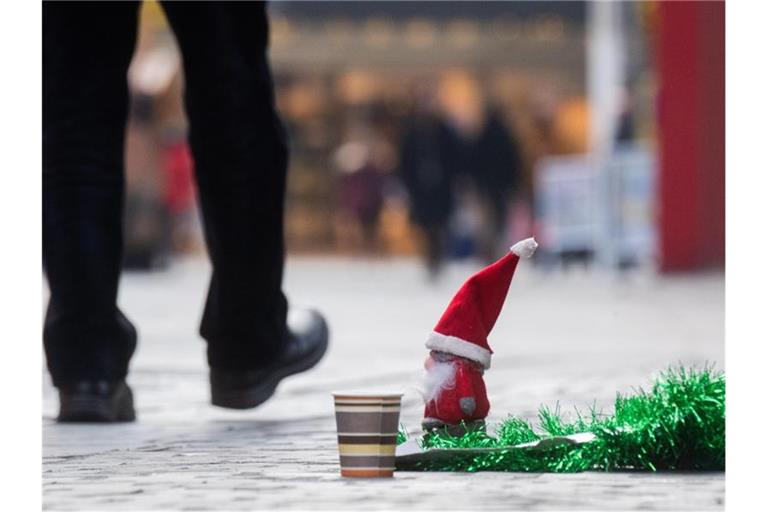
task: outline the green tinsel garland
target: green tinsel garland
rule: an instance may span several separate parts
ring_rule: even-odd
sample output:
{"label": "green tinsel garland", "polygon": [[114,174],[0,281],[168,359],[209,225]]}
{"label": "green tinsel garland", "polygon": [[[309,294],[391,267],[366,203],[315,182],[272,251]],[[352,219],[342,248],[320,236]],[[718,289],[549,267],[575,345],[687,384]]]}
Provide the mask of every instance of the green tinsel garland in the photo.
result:
{"label": "green tinsel garland", "polygon": [[[558,407],[553,411],[545,407],[540,408],[538,432],[525,418],[509,417],[500,424],[495,437],[480,431],[470,431],[458,438],[439,431],[425,435],[420,442],[422,448],[495,448],[508,447],[553,436],[562,436],[589,431],[597,437],[589,443],[572,446],[558,446],[543,450],[515,449],[453,457],[446,461],[438,459],[419,463],[418,469],[436,471],[575,472],[589,470],[725,470],[725,375],[708,366],[701,370],[680,368],[666,370],[654,382],[649,393],[640,389],[636,394],[628,396],[617,394],[614,415],[603,415],[592,408],[587,416],[576,411],[576,418],[569,422],[562,419]],[[398,445],[407,439],[408,434],[401,430],[397,438]]]}

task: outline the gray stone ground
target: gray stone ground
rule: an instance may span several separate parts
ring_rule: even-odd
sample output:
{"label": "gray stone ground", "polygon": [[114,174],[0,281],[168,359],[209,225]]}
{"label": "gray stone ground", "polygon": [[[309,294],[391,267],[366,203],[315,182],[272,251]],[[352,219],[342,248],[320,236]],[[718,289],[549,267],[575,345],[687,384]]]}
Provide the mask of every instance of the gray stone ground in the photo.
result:
{"label": "gray stone ground", "polygon": [[[205,261],[180,262],[163,274],[127,274],[122,283],[120,304],[139,328],[141,338],[129,380],[137,394],[138,420],[135,424],[106,426],[58,425],[53,421],[57,406],[54,391],[44,372],[43,451],[43,500],[45,509],[77,510],[224,509],[414,509],[703,510],[724,508],[724,475],[720,473],[689,474],[585,473],[568,475],[491,473],[467,474],[397,472],[393,480],[343,480],[338,473],[331,391],[365,387],[399,387],[407,390],[401,419],[409,430],[417,431],[421,410],[420,400],[411,387],[418,379],[425,352],[421,344],[461,281],[474,269],[469,265],[455,265],[435,287],[427,284],[418,263],[408,260],[347,260],[342,259],[289,259],[285,285],[294,304],[319,306],[329,316],[333,343],[324,361],[315,370],[285,381],[272,400],[257,410],[237,413],[209,406],[203,343],[196,334],[208,271]],[[584,407],[594,402],[609,411],[616,391],[630,392],[670,363],[699,364],[715,362],[722,368],[724,357],[724,282],[721,274],[666,278],[637,274],[624,278],[580,271],[545,273],[524,264],[520,266],[504,311],[490,339],[496,354],[487,379],[492,404],[491,423],[512,412],[534,418],[539,404]]]}

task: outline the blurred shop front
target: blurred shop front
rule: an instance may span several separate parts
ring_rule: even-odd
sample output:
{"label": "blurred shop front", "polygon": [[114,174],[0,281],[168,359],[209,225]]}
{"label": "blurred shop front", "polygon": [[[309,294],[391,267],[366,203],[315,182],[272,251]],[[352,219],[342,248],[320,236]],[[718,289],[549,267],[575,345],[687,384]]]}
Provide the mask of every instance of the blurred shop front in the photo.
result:
{"label": "blurred shop front", "polygon": [[[407,198],[395,176],[401,139],[420,89],[433,90],[442,111],[460,111],[473,102],[498,114],[521,150],[521,179],[512,200],[510,228],[522,234],[531,230],[533,198],[533,168],[541,156],[584,152],[587,148],[587,108],[585,94],[584,4],[580,2],[271,2],[271,54],[278,106],[291,138],[291,159],[285,233],[289,251],[319,253],[415,254],[420,238],[408,222]],[[134,105],[128,140],[129,206],[127,237],[130,246],[141,247],[136,260],[143,261],[153,239],[157,248],[175,253],[198,252],[202,249],[193,203],[191,165],[183,137],[186,128],[180,94],[182,81],[177,48],[157,2],[144,2],[140,40],[130,74]],[[380,175],[380,204],[372,236],[345,212],[338,188],[356,146],[364,146]],[[151,229],[152,203],[165,205],[164,220]],[[473,218],[471,204],[461,216]]]}
{"label": "blurred shop front", "polygon": [[340,172],[334,154],[348,142],[362,138],[371,151],[377,168],[384,174],[384,192],[377,233],[376,252],[388,254],[414,254],[418,239],[408,222],[406,198],[394,178],[403,131],[407,130],[409,115],[424,88],[434,91],[443,113],[459,110],[476,101],[499,114],[522,151],[522,181],[514,197],[516,226],[521,233],[530,229],[533,165],[543,155],[586,151],[587,124],[585,99],[584,4],[575,2],[471,2],[278,2],[271,4],[272,56],[280,109],[292,139],[292,160],[287,218],[288,247],[295,251],[353,251],[365,246],[359,228],[335,204],[334,185]]}
{"label": "blurred shop front", "polygon": [[[502,211],[502,230],[492,234],[492,250],[503,251],[508,242],[535,233],[542,243],[538,263],[557,265],[574,260],[620,268],[642,265],[665,268],[668,227],[679,215],[670,209],[670,177],[664,143],[660,139],[658,108],[659,55],[669,55],[659,43],[662,8],[657,2],[621,3],[608,24],[601,22],[594,4],[580,2],[278,2],[269,3],[271,24],[270,47],[278,107],[290,137],[291,149],[286,218],[286,241],[289,252],[312,254],[414,255],[423,251],[424,233],[411,224],[412,203],[400,172],[404,138],[413,126],[413,114],[424,102],[433,103],[438,114],[458,125],[494,122],[519,157]],[[203,252],[195,201],[193,164],[185,140],[186,125],[181,98],[183,85],[178,50],[157,2],[144,2],[139,45],[129,76],[133,100],[126,159],[129,182],[126,242],[136,266],[162,264],[165,255]],[[457,199],[450,222],[452,240],[446,257],[478,256],[488,215],[473,190],[459,179]],[[609,77],[614,102],[599,105]],[[612,73],[609,60],[619,55],[621,73]],[[613,141],[601,159],[599,137]],[[492,151],[488,159],[502,158]]]}

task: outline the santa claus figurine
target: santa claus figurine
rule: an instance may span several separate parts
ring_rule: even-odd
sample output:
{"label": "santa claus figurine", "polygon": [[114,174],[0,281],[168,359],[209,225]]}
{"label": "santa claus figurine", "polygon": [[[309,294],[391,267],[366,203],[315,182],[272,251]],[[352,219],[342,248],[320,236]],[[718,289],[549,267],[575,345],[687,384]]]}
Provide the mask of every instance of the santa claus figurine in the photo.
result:
{"label": "santa claus figurine", "polygon": [[483,378],[483,372],[490,367],[492,351],[487,338],[494,325],[502,307],[518,262],[521,257],[528,258],[536,251],[537,243],[532,237],[513,244],[509,253],[496,262],[476,273],[465,282],[453,298],[425,343],[431,353],[425,362],[426,375],[425,396],[426,404],[422,426],[426,431],[446,426],[452,432],[463,423],[465,427],[483,426],[490,407]]}

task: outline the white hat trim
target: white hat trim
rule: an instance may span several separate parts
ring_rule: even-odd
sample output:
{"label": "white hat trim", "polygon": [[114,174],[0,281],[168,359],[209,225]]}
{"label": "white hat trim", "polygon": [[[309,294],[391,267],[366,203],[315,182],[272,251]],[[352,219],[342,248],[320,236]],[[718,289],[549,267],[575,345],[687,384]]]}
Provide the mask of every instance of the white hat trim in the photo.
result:
{"label": "white hat trim", "polygon": [[491,358],[492,355],[490,351],[475,344],[454,336],[446,335],[433,331],[429,335],[425,344],[428,349],[444,352],[469,359],[478,362],[486,369],[490,368]]}

